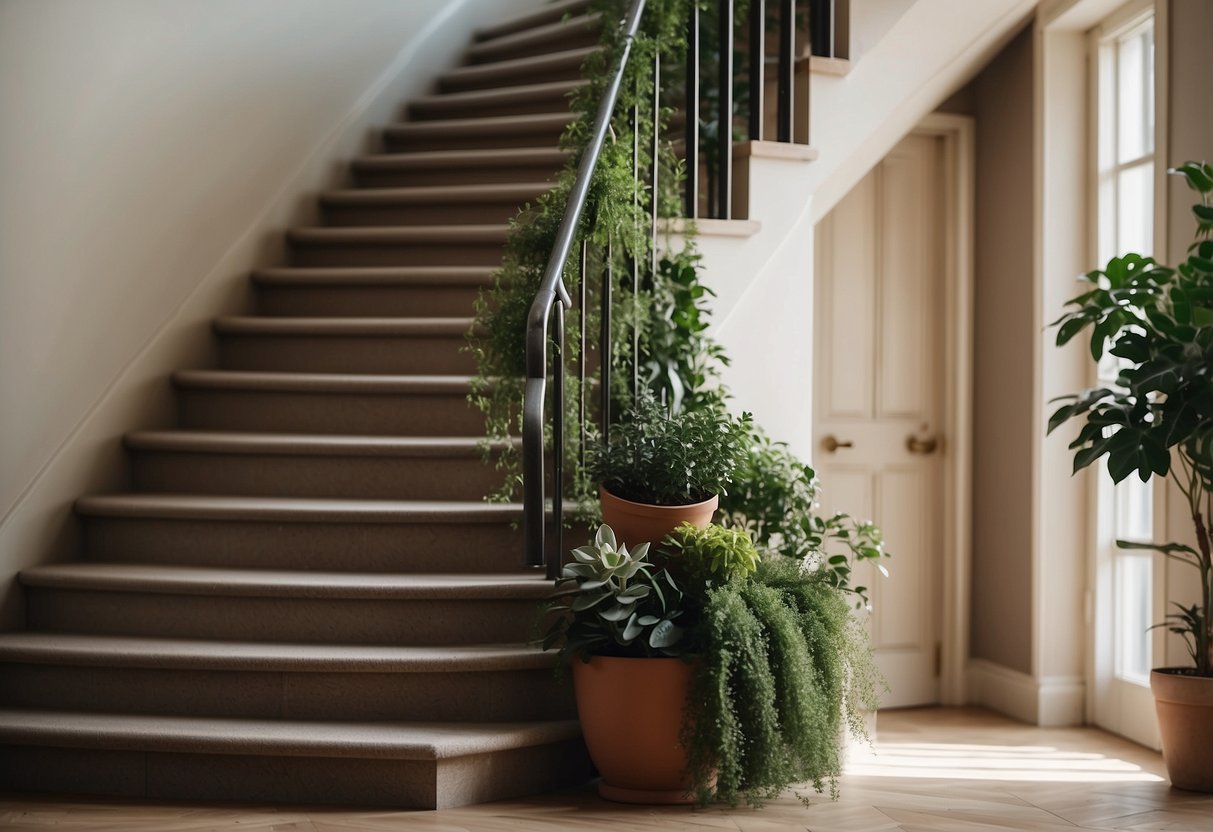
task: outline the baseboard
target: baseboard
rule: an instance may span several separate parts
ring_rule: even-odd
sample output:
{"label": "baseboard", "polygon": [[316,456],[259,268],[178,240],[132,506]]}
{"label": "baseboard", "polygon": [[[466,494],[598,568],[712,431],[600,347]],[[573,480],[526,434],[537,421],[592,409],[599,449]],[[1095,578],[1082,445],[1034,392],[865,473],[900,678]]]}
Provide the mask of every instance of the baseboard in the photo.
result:
{"label": "baseboard", "polygon": [[1085,683],[1081,678],[1059,676],[1038,678],[987,660],[976,659],[970,661],[966,670],[970,703],[984,706],[1027,723],[1048,727],[1079,725],[1085,722]]}

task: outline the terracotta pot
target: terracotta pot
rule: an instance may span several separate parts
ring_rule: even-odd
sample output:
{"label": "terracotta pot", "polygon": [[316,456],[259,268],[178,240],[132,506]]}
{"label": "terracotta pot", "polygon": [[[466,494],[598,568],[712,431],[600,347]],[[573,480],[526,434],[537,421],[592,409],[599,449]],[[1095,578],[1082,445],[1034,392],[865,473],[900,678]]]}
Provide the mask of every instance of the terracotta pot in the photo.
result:
{"label": "terracotta pot", "polygon": [[589,662],[573,661],[573,678],[580,721],[590,756],[603,778],[598,787],[602,797],[617,802],[650,804],[693,803],[685,772],[687,759],[679,739],[693,668],[681,659],[593,657]]}
{"label": "terracotta pot", "polygon": [[677,506],[663,506],[632,502],[616,496],[600,486],[600,493],[603,521],[613,529],[618,540],[631,546],[646,542],[657,543],[684,521],[702,528],[709,525],[718,505],[718,495],[696,504]]}
{"label": "terracotta pot", "polygon": [[1151,688],[1155,699],[1165,764],[1173,786],[1183,789],[1204,792],[1213,792],[1213,677],[1194,676],[1189,668],[1160,668],[1151,671]]}

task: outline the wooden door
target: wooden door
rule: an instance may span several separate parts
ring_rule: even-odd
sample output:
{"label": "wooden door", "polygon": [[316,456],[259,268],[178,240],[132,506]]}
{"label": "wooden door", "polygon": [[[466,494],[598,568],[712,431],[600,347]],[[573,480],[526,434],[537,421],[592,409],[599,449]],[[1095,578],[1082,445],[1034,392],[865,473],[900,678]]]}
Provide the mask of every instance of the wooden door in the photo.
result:
{"label": "wooden door", "polygon": [[823,509],[875,520],[882,529],[891,558],[885,561],[890,577],[864,573],[861,581],[871,588],[870,633],[877,660],[891,687],[883,702],[884,708],[938,703],[940,694],[941,554],[944,513],[942,460],[947,452],[947,437],[942,435],[944,378],[943,149],[939,137],[913,134],[902,141],[817,227],[814,464],[824,486]]}

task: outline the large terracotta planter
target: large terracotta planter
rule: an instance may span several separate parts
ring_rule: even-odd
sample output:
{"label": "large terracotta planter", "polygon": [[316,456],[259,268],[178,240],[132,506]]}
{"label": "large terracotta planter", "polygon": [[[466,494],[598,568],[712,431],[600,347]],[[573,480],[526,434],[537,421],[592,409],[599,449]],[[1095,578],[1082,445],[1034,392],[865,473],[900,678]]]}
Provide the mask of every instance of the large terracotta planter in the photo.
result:
{"label": "large terracotta planter", "polygon": [[1151,671],[1151,688],[1155,698],[1164,758],[1170,780],[1176,788],[1204,792],[1213,792],[1213,678],[1192,675],[1191,670],[1184,668],[1161,668]]}
{"label": "large terracotta planter", "polygon": [[631,547],[644,542],[657,543],[684,521],[701,528],[709,525],[718,505],[718,495],[702,502],[683,506],[661,506],[633,502],[620,498],[600,486],[600,493],[603,521],[614,530],[617,540]]}
{"label": "large terracotta planter", "polygon": [[686,803],[694,801],[686,775],[686,756],[679,739],[693,669],[691,665],[676,658],[632,658],[594,657],[587,663],[575,659],[572,666],[577,704],[583,732],[590,756],[602,776],[598,791],[606,799],[620,802],[650,804]]}

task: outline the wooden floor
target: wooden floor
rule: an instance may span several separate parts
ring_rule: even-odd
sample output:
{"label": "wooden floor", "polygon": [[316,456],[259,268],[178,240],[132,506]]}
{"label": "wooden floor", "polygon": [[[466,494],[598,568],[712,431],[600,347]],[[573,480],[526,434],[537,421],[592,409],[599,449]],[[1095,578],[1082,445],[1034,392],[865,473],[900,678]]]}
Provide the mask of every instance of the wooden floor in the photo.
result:
{"label": "wooden floor", "polygon": [[1159,755],[1094,729],[1038,729],[976,709],[925,709],[881,713],[875,748],[854,753],[838,802],[818,799],[806,809],[791,794],[758,810],[629,807],[605,803],[589,788],[514,801],[436,812],[401,812],[339,808],[157,804],[97,799],[0,794],[0,830],[178,831],[253,830],[260,832],[369,832],[373,830],[424,830],[428,832],[463,832],[467,830],[535,830],[539,832],[606,830],[683,830],[687,832],[805,830],[815,832],[999,830],[1213,830],[1213,797],[1170,789]]}

